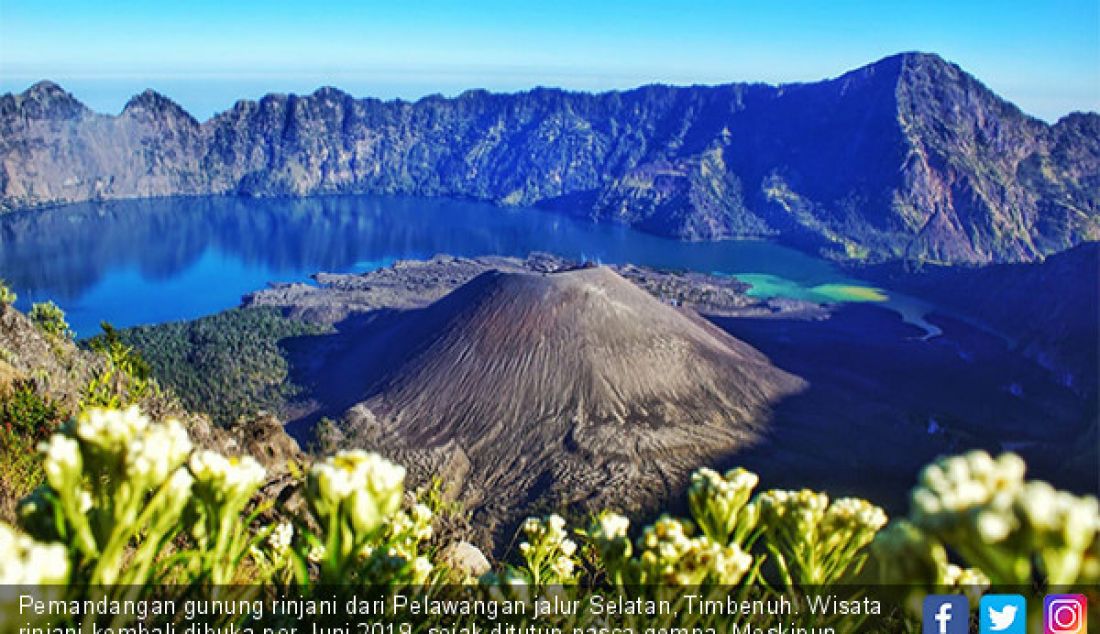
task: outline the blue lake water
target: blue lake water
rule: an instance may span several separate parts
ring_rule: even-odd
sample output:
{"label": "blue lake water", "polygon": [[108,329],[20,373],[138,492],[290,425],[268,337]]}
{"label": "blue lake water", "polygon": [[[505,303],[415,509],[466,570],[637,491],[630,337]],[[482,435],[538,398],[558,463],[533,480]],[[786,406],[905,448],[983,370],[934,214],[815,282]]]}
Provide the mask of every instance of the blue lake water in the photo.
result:
{"label": "blue lake water", "polygon": [[658,237],[613,224],[603,224],[534,209],[502,208],[483,203],[456,200],[366,196],[293,199],[185,198],[82,204],[0,216],[0,274],[19,295],[18,307],[28,309],[32,302],[52,300],[61,305],[79,336],[94,335],[101,320],[124,326],[195,318],[238,305],[242,295],[274,282],[307,281],[312,273],[365,271],[388,265],[399,259],[426,258],[439,253],[467,256],[492,255],[524,256],[536,250],[573,258],[737,275],[758,284],[757,294],[835,301],[872,301],[880,298],[826,261],[764,240],[687,243]]}

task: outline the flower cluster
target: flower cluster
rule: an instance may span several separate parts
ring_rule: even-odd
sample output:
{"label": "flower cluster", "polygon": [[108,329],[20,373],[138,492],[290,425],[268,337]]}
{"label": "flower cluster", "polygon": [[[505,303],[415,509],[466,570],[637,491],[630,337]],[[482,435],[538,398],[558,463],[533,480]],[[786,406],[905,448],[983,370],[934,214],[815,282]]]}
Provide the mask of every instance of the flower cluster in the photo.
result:
{"label": "flower cluster", "polygon": [[356,450],[342,452],[312,466],[308,479],[308,489],[310,501],[318,517],[325,518],[344,515],[356,532],[365,535],[378,530],[386,517],[396,512],[400,506],[406,469],[388,461],[377,454]]}
{"label": "flower cluster", "polygon": [[958,590],[976,602],[977,596],[989,586],[989,581],[981,571],[971,568],[962,568],[949,562],[946,549],[942,543],[930,537],[909,521],[903,519],[894,521],[877,535],[872,544],[873,551],[880,568],[880,580],[887,586],[901,590],[900,602],[913,614],[920,614],[923,599],[926,594],[951,589]]}
{"label": "flower cluster", "polygon": [[17,594],[31,590],[37,599],[59,598],[65,589],[61,584],[66,584],[70,578],[70,564],[67,551],[63,544],[39,542],[4,523],[0,522],[0,570],[0,632],[28,631],[31,626],[48,623],[51,617],[47,614],[36,614],[19,608]]}
{"label": "flower cluster", "polygon": [[558,515],[553,514],[545,518],[528,518],[521,527],[525,540],[519,544],[519,551],[525,563],[526,571],[533,585],[545,584],[549,585],[571,583],[576,580],[577,555],[577,544],[567,536],[565,520]]}
{"label": "flower cluster", "polygon": [[291,547],[294,535],[294,526],[289,522],[284,521],[274,526],[268,534],[266,541],[271,552],[277,555],[285,555]]}
{"label": "flower cluster", "polygon": [[759,476],[742,468],[730,470],[723,476],[713,470],[704,468],[694,473],[688,493],[688,500],[692,516],[703,533],[712,540],[720,544],[735,544],[744,547],[756,525],[757,506],[749,504],[753,490],[759,482]]}
{"label": "flower cluster", "polygon": [[638,560],[639,582],[643,584],[663,584],[676,586],[709,584],[726,585],[738,584],[752,566],[753,558],[736,544],[727,546],[716,542],[704,535],[692,536],[692,527],[690,523],[665,516],[659,519],[653,525],[646,527],[638,541]]}
{"label": "flower cluster", "polygon": [[307,496],[312,512],[323,530],[319,536],[313,536],[304,557],[318,565],[322,583],[345,583],[355,580],[366,583],[423,583],[435,568],[430,561],[420,555],[421,543],[431,538],[432,513],[425,505],[414,504],[408,511],[402,510],[405,470],[377,454],[356,450],[341,452],[312,466],[307,478]]}
{"label": "flower cluster", "polygon": [[[124,409],[90,409],[41,444],[47,483],[21,505],[21,522],[37,538],[56,541],[68,574],[76,584],[118,587],[142,587],[153,579],[220,586],[244,582],[242,560],[252,561],[249,582],[366,583],[418,584],[426,582],[436,569],[424,553],[433,534],[431,509],[412,500],[402,509],[405,470],[373,453],[347,451],[315,464],[306,476],[306,496],[314,518],[296,524],[283,520],[255,530],[256,521],[271,510],[270,503],[253,503],[267,476],[256,459],[194,448],[185,428],[178,421],[154,422],[135,408]],[[57,567],[44,564],[38,567],[44,576]],[[16,567],[24,559],[14,558],[3,564]],[[4,579],[18,568],[3,567]],[[162,557],[170,543],[173,557]],[[27,550],[36,557],[47,551]]]}
{"label": "flower cluster", "polygon": [[[188,501],[193,479],[183,465],[193,448],[187,433],[177,421],[153,423],[135,407],[124,410],[90,409],[64,427],[41,446],[47,489],[31,497],[21,508],[23,523],[50,537],[67,535],[80,557],[80,565],[91,567],[89,582],[111,584],[139,578],[147,573],[155,558],[158,542],[176,530],[178,519]],[[145,547],[126,552],[132,539],[143,531]],[[125,555],[131,563],[124,568],[120,565]]]}
{"label": "flower cluster", "polygon": [[887,516],[881,508],[861,498],[839,498],[830,505],[821,521],[820,530],[824,537],[826,549],[830,550],[851,548],[860,549],[868,545],[887,522]]}
{"label": "flower cluster", "polygon": [[628,535],[630,524],[630,519],[613,512],[604,511],[595,518],[585,534],[591,542],[601,561],[604,572],[611,576],[611,580],[620,585],[624,583],[623,573],[633,553],[632,545]]}
{"label": "flower cluster", "polygon": [[[1015,454],[1004,454],[995,459],[985,452],[975,451],[964,455],[945,458],[925,467],[912,494],[911,521],[916,527],[947,545],[998,583],[1025,585],[1032,582],[1034,573],[1039,572],[1051,584],[1070,584],[1095,580],[1092,562],[1099,547],[1100,517],[1097,499],[1091,496],[1082,497],[1056,490],[1047,483],[1024,480],[1025,464]],[[1041,571],[1036,571],[1032,562],[1038,562]]]}
{"label": "flower cluster", "polygon": [[194,481],[194,495],[189,509],[196,519],[192,527],[192,534],[199,547],[196,560],[202,576],[209,577],[216,585],[237,582],[234,562],[239,561],[250,548],[251,535],[248,530],[249,521],[241,522],[242,513],[265,480],[266,472],[251,456],[227,457],[213,451],[201,450],[191,454],[188,466]]}
{"label": "flower cluster", "polygon": [[67,552],[63,544],[57,543],[41,543],[0,521],[0,550],[4,555],[0,560],[0,586],[35,586],[67,583],[70,569]]}
{"label": "flower cluster", "polygon": [[768,524],[789,524],[805,531],[813,531],[823,518],[829,504],[828,494],[804,489],[799,491],[771,490],[763,492],[757,497],[756,502],[760,508],[761,518]]}
{"label": "flower cluster", "polygon": [[821,585],[839,582],[859,572],[866,560],[865,549],[888,519],[880,508],[858,498],[841,498],[830,503],[829,497],[824,493],[807,490],[795,491],[772,490],[759,494],[754,503],[759,506],[760,520],[765,529],[764,538],[786,585]]}
{"label": "flower cluster", "polygon": [[264,481],[266,473],[263,467],[251,456],[227,457],[212,451],[204,450],[193,453],[188,463],[190,471],[195,480],[195,494],[220,508],[227,507],[240,509]]}
{"label": "flower cluster", "polygon": [[433,534],[432,523],[434,515],[426,505],[411,500],[409,508],[395,511],[384,518],[382,528],[373,539],[362,545],[359,551],[359,562],[355,573],[375,583],[384,580],[394,584],[423,585],[436,569],[431,561],[422,554],[425,542],[431,539]]}
{"label": "flower cluster", "polygon": [[408,511],[402,510],[395,513],[387,519],[387,538],[399,555],[409,560],[414,560],[422,543],[430,540],[433,534],[432,522],[434,517],[431,509],[421,503],[413,501]]}

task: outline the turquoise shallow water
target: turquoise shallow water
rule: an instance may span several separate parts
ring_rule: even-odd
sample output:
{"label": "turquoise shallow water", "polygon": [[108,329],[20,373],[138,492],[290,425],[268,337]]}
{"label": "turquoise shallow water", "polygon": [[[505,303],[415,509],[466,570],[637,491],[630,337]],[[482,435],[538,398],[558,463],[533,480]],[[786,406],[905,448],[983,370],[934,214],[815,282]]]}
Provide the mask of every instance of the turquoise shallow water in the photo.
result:
{"label": "turquoise shallow water", "polygon": [[684,243],[605,223],[601,224],[532,209],[503,209],[489,204],[444,199],[350,196],[298,199],[182,198],[73,205],[0,217],[0,274],[21,296],[17,306],[27,309],[33,301],[54,300],[68,313],[71,324],[81,337],[95,334],[102,319],[121,326],[194,318],[238,305],[242,296],[271,282],[304,281],[317,271],[342,272],[365,271],[388,265],[399,259],[426,258],[439,253],[467,256],[493,255],[524,256],[535,250],[604,263],[626,263],[736,275],[754,284],[753,294],[825,302],[879,299],[824,260],[766,241]]}
{"label": "turquoise shallow water", "polygon": [[822,303],[867,302],[885,302],[890,299],[885,290],[865,285],[853,280],[832,282],[814,285],[803,285],[794,280],[770,274],[748,273],[735,275],[738,279],[752,285],[748,295],[763,298],[782,297]]}

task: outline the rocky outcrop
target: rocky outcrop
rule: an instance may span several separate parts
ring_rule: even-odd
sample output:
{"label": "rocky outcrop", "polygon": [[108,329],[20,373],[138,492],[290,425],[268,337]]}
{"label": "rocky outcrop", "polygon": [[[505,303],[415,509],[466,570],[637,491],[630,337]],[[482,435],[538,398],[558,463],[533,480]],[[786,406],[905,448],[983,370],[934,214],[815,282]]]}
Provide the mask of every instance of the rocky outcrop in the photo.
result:
{"label": "rocky outcrop", "polygon": [[201,124],[166,98],[149,91],[134,98],[117,117],[94,114],[53,83],[43,82],[20,94],[0,96],[0,208],[7,210],[85,200],[199,194],[270,196],[340,193],[391,193],[478,198],[506,205],[539,205],[633,225],[650,232],[687,239],[777,235],[841,258],[976,263],[1033,260],[1100,236],[1100,114],[1074,114],[1051,126],[1027,116],[957,67],[933,55],[903,53],[827,81],[795,85],[648,86],[629,91],[589,94],[540,89],[506,96],[473,90],[452,99],[430,96],[414,103],[356,98],[328,87],[306,96],[269,95],[257,102],[245,101]]}
{"label": "rocky outcrop", "polygon": [[[89,350],[79,347],[67,338],[45,334],[24,314],[10,306],[0,304],[0,397],[5,397],[15,385],[28,384],[38,396],[57,406],[59,417],[65,419],[77,414],[90,382],[104,375],[107,365],[103,357]],[[250,454],[266,467],[268,478],[261,493],[267,498],[284,500],[292,507],[301,503],[300,496],[296,496],[298,480],[291,474],[291,463],[304,464],[306,457],[292,438],[287,435],[278,419],[263,413],[239,421],[228,429],[214,425],[207,417],[186,411],[171,390],[157,387],[134,403],[154,420],[179,419],[187,428],[191,438],[197,447],[233,455]],[[11,521],[17,501],[27,491],[17,491],[12,483],[0,481],[0,520]],[[7,447],[0,445],[0,460],[6,460]]]}
{"label": "rocky outcrop", "polygon": [[96,372],[103,368],[102,361],[93,354],[80,349],[67,339],[45,334],[25,315],[9,305],[0,305],[0,393],[4,393],[14,384],[21,381],[29,381],[39,395],[58,404],[64,414],[75,411],[85,388]]}

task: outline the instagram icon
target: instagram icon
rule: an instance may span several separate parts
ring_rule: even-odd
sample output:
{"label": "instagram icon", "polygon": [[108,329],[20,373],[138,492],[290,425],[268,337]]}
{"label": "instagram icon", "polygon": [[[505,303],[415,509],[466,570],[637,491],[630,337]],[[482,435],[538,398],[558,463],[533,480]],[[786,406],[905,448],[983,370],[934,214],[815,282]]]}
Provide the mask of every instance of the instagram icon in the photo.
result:
{"label": "instagram icon", "polygon": [[1087,634],[1086,596],[1077,594],[1060,594],[1058,595],[1047,595],[1044,600],[1044,616],[1045,634]]}

